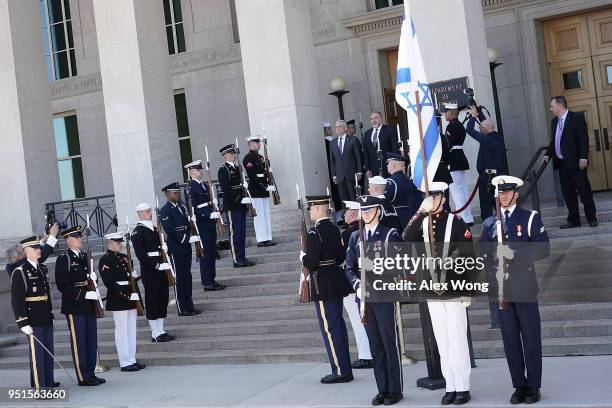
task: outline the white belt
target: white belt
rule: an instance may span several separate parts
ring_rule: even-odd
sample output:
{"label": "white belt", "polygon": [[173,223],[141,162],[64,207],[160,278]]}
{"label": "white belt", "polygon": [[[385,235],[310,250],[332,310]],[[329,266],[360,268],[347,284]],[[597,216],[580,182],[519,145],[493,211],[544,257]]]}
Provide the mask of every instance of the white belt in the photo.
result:
{"label": "white belt", "polygon": [[117,283],[116,281],[117,285],[125,286],[129,284],[129,282],[127,281],[117,281]]}
{"label": "white belt", "polygon": [[257,174],[257,177],[263,178],[264,176],[264,174]]}
{"label": "white belt", "polygon": [[146,254],[150,257],[155,257],[160,256],[160,252],[156,251],[154,252],[149,252]]}
{"label": "white belt", "polygon": [[203,208],[209,205],[208,201],[207,203],[205,203],[201,204],[196,207],[196,208],[200,209],[198,208]]}
{"label": "white belt", "polygon": [[452,151],[453,150],[463,150],[463,146],[458,146],[459,145],[455,146],[452,146],[450,150]]}

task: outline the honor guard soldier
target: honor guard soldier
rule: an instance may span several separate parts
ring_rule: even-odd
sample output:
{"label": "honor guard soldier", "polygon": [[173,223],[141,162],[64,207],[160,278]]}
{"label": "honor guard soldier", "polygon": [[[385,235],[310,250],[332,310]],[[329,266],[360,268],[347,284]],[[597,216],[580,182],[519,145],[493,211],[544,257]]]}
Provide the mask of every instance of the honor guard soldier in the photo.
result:
{"label": "honor guard soldier", "polygon": [[330,196],[308,196],[307,199],[310,218],[314,225],[307,233],[306,252],[301,252],[300,257],[301,263],[310,270],[312,285],[312,299],[315,303],[316,311],[323,339],[331,366],[332,373],[322,378],[320,382],[326,384],[351,382],[353,378],[349,351],[348,334],[343,316],[343,298],[350,293],[350,288],[340,265],[345,261],[345,252],[342,246],[340,229],[329,219],[328,209],[329,209]]}
{"label": "honor guard soldier", "polygon": [[389,201],[384,194],[387,186],[387,179],[380,176],[376,176],[368,179],[368,191],[370,195],[381,199],[383,203],[381,209],[380,219],[379,222],[389,228],[393,228],[399,231],[400,227],[399,218],[394,206]]}
{"label": "honor guard soldier", "polygon": [[234,144],[229,144],[219,150],[225,161],[224,165],[219,168],[218,175],[218,179],[222,189],[223,195],[223,209],[228,213],[229,227],[229,238],[234,268],[254,266],[254,262],[249,261],[245,256],[246,236],[246,226],[247,204],[250,199],[245,193],[245,188],[241,183],[241,172],[236,162],[236,148]]}
{"label": "honor guard soldier", "polygon": [[[374,372],[377,385],[378,393],[372,401],[372,405],[392,405],[403,399],[403,378],[399,330],[396,318],[396,310],[393,302],[373,302],[366,305],[366,310],[368,321],[365,326],[373,359]],[[396,242],[400,241],[398,233],[395,229],[384,226],[379,221],[384,201],[377,197],[367,195],[356,198],[361,210],[361,214],[364,224],[364,237],[366,242],[380,243],[385,246],[390,242]],[[345,271],[346,276],[357,295],[357,299],[361,301],[359,257],[360,257],[360,234],[358,230],[351,235],[346,256]]]}
{"label": "honor guard soldier", "polygon": [[243,159],[243,165],[249,180],[247,184],[251,199],[257,215],[254,218],[254,225],[258,247],[273,246],[277,244],[272,240],[270,209],[270,193],[275,191],[275,185],[268,185],[268,171],[264,156],[258,153],[261,145],[262,137],[255,135],[246,139],[249,147],[249,151]]}
{"label": "honor guard soldier", "polygon": [[398,154],[392,153],[387,153],[387,169],[390,175],[388,179],[384,194],[387,199],[394,207],[398,216],[399,222],[399,231],[403,231],[412,217],[416,212],[422,200],[422,194],[416,187],[412,181],[404,172],[406,158]]}
{"label": "honor guard soldier", "polygon": [[[40,240],[40,245],[41,255],[37,262],[44,263],[48,257],[52,254],[58,241],[57,236],[60,230],[58,223],[54,223],[49,229],[49,234],[44,238]],[[21,244],[16,244],[7,250],[7,261],[9,262],[6,266],[6,270],[10,277],[13,270],[24,262],[26,258]]]}
{"label": "honor guard soldier", "polygon": [[[49,353],[54,353],[53,318],[50,290],[47,267],[39,261],[41,253],[40,237],[34,236],[21,241],[26,257],[24,261],[11,272],[11,302],[17,325],[28,337],[30,364],[30,384],[35,389],[57,387],[61,384],[54,381],[54,363],[53,358]],[[47,352],[38,342],[48,349]]]}
{"label": "honor guard soldier", "polygon": [[[439,270],[431,270],[425,269],[418,281],[419,288],[425,280],[441,288],[444,284],[448,285],[448,289],[425,291],[435,337],[440,356],[441,369],[446,382],[446,392],[441,401],[442,405],[454,404],[459,405],[467,403],[470,399],[470,379],[471,367],[467,328],[467,314],[466,309],[471,303],[471,298],[466,296],[467,292],[453,289],[453,282],[471,281],[473,277],[468,273],[459,273],[451,269]],[[402,237],[406,243],[424,243],[427,257],[446,259],[454,255],[473,258],[472,233],[462,219],[444,210],[445,193],[449,186],[443,182],[431,182],[430,187],[430,196],[425,199],[405,230]],[[429,222],[432,223],[433,238],[435,253],[430,250]]]}
{"label": "honor guard soldier", "polygon": [[95,302],[101,301],[97,292],[88,288],[88,280],[97,281],[96,271],[90,271],[86,254],[82,252],[82,234],[80,225],[62,231],[68,249],[56,259],[55,274],[57,286],[62,295],[62,301],[61,312],[66,316],[70,333],[70,341],[76,374],[79,386],[95,386],[105,383],[104,379],[97,377],[94,373],[97,357],[97,324],[95,312],[96,306]]}
{"label": "honor guard soldier", "polygon": [[[533,262],[548,257],[550,250],[549,238],[539,213],[521,208],[516,204],[519,196],[518,189],[524,182],[519,178],[510,176],[497,176],[491,181],[499,192],[503,239],[504,243],[497,248],[498,257],[503,257],[505,269],[503,275],[503,295],[505,300],[500,308],[500,324],[505,353],[515,391],[510,400],[511,404],[534,403],[540,400],[540,393],[542,370],[542,349],[540,317],[537,299],[538,285]],[[481,242],[498,242],[497,229],[492,216],[483,226]]]}
{"label": "honor guard soldier", "polygon": [[[356,341],[358,352],[358,360],[351,363],[352,369],[362,369],[373,368],[372,358],[368,339],[365,327],[361,321],[359,309],[356,299],[356,292],[351,288],[350,292],[343,300],[343,305],[347,312],[353,331]],[[346,253],[351,235],[359,229],[359,222],[358,215],[359,203],[352,201],[345,201],[345,207],[344,218],[346,229],[342,230],[341,234],[343,250]]]}
{"label": "honor guard soldier", "polygon": [[167,235],[168,254],[176,274],[175,296],[179,316],[192,316],[201,314],[201,311],[194,308],[192,297],[192,276],[191,272],[192,256],[191,242],[195,242],[193,238],[197,239],[199,237],[191,237],[189,217],[187,209],[179,199],[180,195],[180,189],[178,181],[168,185],[162,189],[168,201],[160,210],[161,224]]}
{"label": "honor guard soldier", "polygon": [[225,289],[225,285],[222,285],[216,282],[216,271],[217,239],[216,220],[221,217],[220,213],[213,210],[211,196],[207,184],[203,182],[203,169],[201,160],[197,160],[184,166],[187,170],[190,177],[188,192],[190,196],[202,245],[202,256],[200,260],[200,267],[201,281],[205,291],[215,291]]}
{"label": "honor guard soldier", "polygon": [[166,270],[171,270],[170,264],[162,262],[161,250],[168,251],[162,247],[159,236],[160,232],[152,222],[152,210],[149,204],[142,203],[135,207],[139,220],[131,235],[132,244],[140,265],[141,276],[144,287],[146,316],[152,333],[152,342],[166,342],[176,339],[164,331],[164,320],[167,316],[167,309],[169,298],[169,285]]}
{"label": "honor guard soldier", "polygon": [[[107,242],[107,251],[99,260],[99,272],[107,290],[106,310],[112,312],[115,327],[114,331],[116,347],[120,366],[122,372],[133,372],[145,368],[145,364],[141,364],[136,361],[136,322],[137,314],[135,302],[140,302],[140,297],[137,288],[134,292],[130,286],[130,271],[132,260],[126,255],[120,252],[125,238],[122,233],[116,232],[105,235]],[[132,279],[137,279],[137,272],[132,270]]]}
{"label": "honor guard soldier", "polygon": [[[453,201],[455,208],[460,209],[469,201],[469,193],[467,185],[466,174],[469,169],[469,163],[463,151],[463,146],[466,136],[466,131],[464,127],[458,119],[459,111],[456,104],[445,104],[444,111],[445,118],[448,123],[445,132],[445,134],[450,150],[448,158],[450,173],[453,181],[449,186],[450,192],[450,196]],[[463,210],[459,214],[469,227],[473,224],[473,218],[470,207],[468,206]]]}

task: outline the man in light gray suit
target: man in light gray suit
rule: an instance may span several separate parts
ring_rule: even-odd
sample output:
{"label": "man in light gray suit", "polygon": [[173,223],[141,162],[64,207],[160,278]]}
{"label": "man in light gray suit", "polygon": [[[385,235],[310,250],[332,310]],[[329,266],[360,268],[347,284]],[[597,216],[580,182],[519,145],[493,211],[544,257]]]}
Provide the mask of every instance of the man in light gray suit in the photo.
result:
{"label": "man in light gray suit", "polygon": [[333,178],[333,182],[338,185],[340,196],[343,201],[354,201],[356,197],[356,182],[355,177],[359,183],[362,177],[362,147],[358,138],[347,134],[347,123],[343,120],[337,120],[335,127],[337,137],[330,143],[331,147],[330,161],[331,173]]}

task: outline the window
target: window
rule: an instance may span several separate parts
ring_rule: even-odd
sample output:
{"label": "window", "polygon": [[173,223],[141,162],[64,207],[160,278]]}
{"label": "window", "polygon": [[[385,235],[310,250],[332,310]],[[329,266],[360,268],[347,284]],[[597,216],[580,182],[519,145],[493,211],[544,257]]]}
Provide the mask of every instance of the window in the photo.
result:
{"label": "window", "polygon": [[402,1],[404,0],[372,0],[374,6],[373,9],[379,9],[393,6],[405,3]]}
{"label": "window", "polygon": [[[185,94],[184,92],[177,92],[174,96],[175,109],[176,115],[178,133],[180,153],[182,166],[184,166],[192,161],[192,153],[190,136],[188,119]],[[184,181],[188,181],[187,172],[184,168],[183,171],[183,175]]]}
{"label": "window", "polygon": [[172,55],[178,53],[186,52],[184,31],[181,4],[181,0],[163,0],[166,31],[169,55]]}
{"label": "window", "polygon": [[77,72],[75,52],[72,29],[72,24],[69,0],[39,0],[39,4],[42,23],[42,31],[44,42],[44,48],[48,71],[48,77],[49,81],[76,76]]}
{"label": "window", "polygon": [[76,114],[68,116],[56,117],[53,121],[60,182],[62,200],[70,200],[85,197],[85,191],[80,146]]}
{"label": "window", "polygon": [[581,70],[577,70],[571,72],[563,73],[563,82],[565,90],[584,89],[582,77],[583,78]]}
{"label": "window", "polygon": [[607,83],[610,84],[612,84],[612,65],[607,65],[609,66],[606,66],[607,79]]}

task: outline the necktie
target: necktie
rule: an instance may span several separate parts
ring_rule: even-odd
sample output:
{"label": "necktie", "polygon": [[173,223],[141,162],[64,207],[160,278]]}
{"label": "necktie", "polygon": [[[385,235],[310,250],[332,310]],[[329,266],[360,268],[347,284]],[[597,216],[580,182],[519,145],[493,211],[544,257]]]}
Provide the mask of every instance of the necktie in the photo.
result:
{"label": "necktie", "polygon": [[563,125],[564,121],[563,118],[559,118],[555,138],[555,151],[556,155],[559,159],[563,159],[563,155],[562,157],[560,142],[561,144],[561,138],[563,130]]}
{"label": "necktie", "polygon": [[371,241],[372,237],[372,231],[368,231],[367,234],[367,241]]}
{"label": "necktie", "polygon": [[343,141],[344,137],[340,137],[338,141],[338,147],[340,151],[341,154],[343,154]]}
{"label": "necktie", "polygon": [[505,210],[504,225],[504,231],[506,231],[508,230],[509,218],[510,214],[509,210]]}
{"label": "necktie", "polygon": [[372,142],[375,147],[377,147],[378,143],[378,134],[379,130],[377,127],[374,131],[372,138]]}

